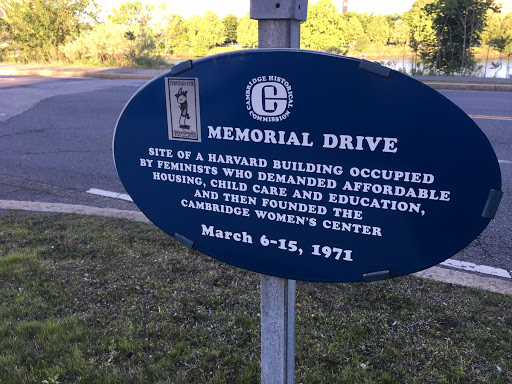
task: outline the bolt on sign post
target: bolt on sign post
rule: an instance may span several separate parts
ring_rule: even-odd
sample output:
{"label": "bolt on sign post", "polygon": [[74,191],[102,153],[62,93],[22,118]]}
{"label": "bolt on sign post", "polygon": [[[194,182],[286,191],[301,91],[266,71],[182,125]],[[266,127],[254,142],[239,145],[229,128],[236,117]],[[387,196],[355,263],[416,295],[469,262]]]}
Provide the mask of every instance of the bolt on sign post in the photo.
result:
{"label": "bolt on sign post", "polygon": [[262,274],[262,383],[293,383],[295,280],[322,282],[367,282],[407,275],[440,263],[468,246],[495,217],[502,195],[500,164],[485,134],[460,108],[431,88],[403,74],[373,62],[319,52],[298,50],[299,20],[305,19],[306,4],[299,1],[252,2],[251,17],[259,20],[261,49],[232,52],[181,63],[139,89],[121,112],[114,134],[113,150],[116,169],[128,194],[149,220],[184,245],[229,264]]}

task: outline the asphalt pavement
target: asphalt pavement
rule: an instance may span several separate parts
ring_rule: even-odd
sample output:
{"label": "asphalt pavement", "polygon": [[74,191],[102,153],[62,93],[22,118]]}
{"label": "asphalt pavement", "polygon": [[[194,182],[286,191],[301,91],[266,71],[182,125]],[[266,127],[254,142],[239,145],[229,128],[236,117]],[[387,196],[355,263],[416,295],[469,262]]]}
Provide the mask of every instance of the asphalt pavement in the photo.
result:
{"label": "asphalt pavement", "polygon": [[[53,130],[60,129],[66,131],[72,127],[78,129],[73,139],[81,145],[79,149],[62,150],[66,143],[58,139],[52,140],[46,144],[57,148],[43,148],[42,142],[34,149],[24,148],[25,144],[19,144],[24,149],[23,158],[28,157],[35,161],[31,163],[37,173],[41,173],[40,164],[37,158],[47,152],[59,158],[59,169],[68,168],[70,172],[59,172],[58,178],[68,177],[73,179],[67,184],[81,187],[85,191],[88,186],[87,175],[93,172],[103,180],[108,190],[122,190],[110,177],[112,169],[105,169],[103,164],[110,163],[110,147],[92,150],[86,143],[94,144],[96,140],[110,143],[111,132],[93,131],[91,127],[95,127],[97,122],[92,120],[83,106],[91,104],[91,94],[96,102],[95,115],[108,126],[114,126],[115,122],[107,111],[107,105],[114,103],[114,107],[120,110],[132,92],[145,81],[160,75],[166,71],[122,68],[102,68],[59,66],[9,65],[0,63],[0,76],[46,76],[45,95],[37,95],[38,87],[22,88],[26,92],[21,95],[28,105],[24,106],[14,99],[8,101],[13,105],[8,109],[15,115],[23,114],[17,122],[27,127],[35,127],[23,132],[32,136],[45,137],[50,133],[37,128],[42,118],[42,109],[32,109],[33,105],[48,96],[53,97],[40,106],[50,109],[52,104],[64,109],[69,118],[65,121],[50,121],[47,125]],[[84,192],[77,196],[75,189],[58,188],[59,183],[40,180],[28,181],[24,178],[9,176],[9,184],[13,194],[28,190],[40,195],[34,206],[28,206],[26,210],[35,210],[66,211],[95,214],[102,212],[111,216],[133,214],[133,203],[119,201],[114,206]],[[467,90],[512,92],[512,79],[507,79],[456,77],[415,77],[433,88],[447,90]],[[419,273],[429,278],[460,284],[488,288],[494,284],[499,284],[494,290],[512,295],[512,286],[509,280],[489,278],[438,267]],[[94,84],[95,80],[87,78],[123,80],[122,94],[113,90],[104,90],[107,84]],[[14,140],[22,140],[22,135],[13,128],[5,124],[3,134]],[[65,91],[52,84],[51,77],[70,78]],[[500,116],[508,115],[509,106],[501,106],[499,97],[492,105],[503,108],[495,113]],[[10,169],[22,166],[22,162],[16,162],[11,156],[4,164]],[[42,191],[51,188],[49,195],[59,196],[58,201],[44,199]],[[473,107],[469,113],[475,114],[474,119],[485,112]],[[76,163],[88,163],[84,171],[73,168]],[[465,102],[464,96],[459,96],[453,101],[463,107]],[[508,159],[508,149],[499,147],[501,156]],[[24,164],[19,174],[23,175],[31,167]],[[489,120],[490,116],[484,116],[489,123],[501,124],[500,120]],[[0,120],[6,121],[13,116],[6,114]],[[0,209],[23,209],[18,206],[6,207]],[[33,195],[27,196],[25,200],[34,202]],[[489,94],[481,93],[482,97],[489,98]],[[68,95],[74,93],[72,101]],[[94,152],[93,161],[89,157]]]}

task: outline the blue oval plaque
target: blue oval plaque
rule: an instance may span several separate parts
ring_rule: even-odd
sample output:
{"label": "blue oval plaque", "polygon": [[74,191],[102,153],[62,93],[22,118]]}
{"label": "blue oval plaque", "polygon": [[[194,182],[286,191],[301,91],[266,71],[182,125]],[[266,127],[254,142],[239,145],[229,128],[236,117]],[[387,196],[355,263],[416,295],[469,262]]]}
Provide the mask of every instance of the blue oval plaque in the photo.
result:
{"label": "blue oval plaque", "polygon": [[407,76],[374,63],[324,53],[290,50],[253,50],[220,55],[178,65],[171,71],[151,81],[134,95],[121,114],[114,134],[114,157],[118,173],[127,191],[144,214],[161,229],[193,248],[224,262],[261,273],[300,280],[344,282],[406,275],[437,264],[460,251],[481,233],[492,217],[492,206],[501,192],[500,169],[492,147],[480,128],[460,109],[437,92]]}

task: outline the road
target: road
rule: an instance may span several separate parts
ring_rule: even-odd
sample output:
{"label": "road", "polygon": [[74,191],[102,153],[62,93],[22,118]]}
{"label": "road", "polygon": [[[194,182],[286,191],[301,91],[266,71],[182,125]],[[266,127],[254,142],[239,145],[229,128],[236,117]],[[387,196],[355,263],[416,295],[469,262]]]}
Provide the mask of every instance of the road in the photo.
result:
{"label": "road", "polygon": [[69,203],[128,209],[134,209],[134,205],[127,202],[95,197],[85,192],[95,186],[110,191],[124,191],[116,173],[112,158],[111,147],[113,131],[119,114],[129,98],[145,81],[137,80],[65,79],[24,77],[13,80],[0,77],[0,116],[5,121],[0,121],[0,193],[3,199]]}
{"label": "road", "polygon": [[499,161],[502,174],[502,188],[504,195],[497,215],[479,238],[454,258],[471,262],[481,265],[488,265],[512,271],[512,149],[512,93],[490,92],[455,91],[442,91],[441,93],[455,103],[469,115],[473,117],[475,121],[487,136],[495,151]]}
{"label": "road", "polygon": [[[33,77],[0,77],[0,200],[53,202],[130,210],[136,209],[135,205],[128,201],[92,195],[86,191],[93,188],[120,193],[125,193],[114,167],[111,149],[112,136],[117,119],[123,107],[132,95],[145,82],[140,80],[68,79]],[[504,197],[497,216],[479,238],[452,259],[503,269],[512,274],[512,190],[512,93],[459,91],[440,91],[469,114],[486,134],[492,144],[500,162],[502,172]]]}

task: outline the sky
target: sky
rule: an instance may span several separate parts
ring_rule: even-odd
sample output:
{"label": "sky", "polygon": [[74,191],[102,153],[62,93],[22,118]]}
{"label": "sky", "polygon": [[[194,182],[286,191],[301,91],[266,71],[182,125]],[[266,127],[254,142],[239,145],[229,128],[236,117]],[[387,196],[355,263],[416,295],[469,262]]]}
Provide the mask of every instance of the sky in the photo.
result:
{"label": "sky", "polygon": [[[240,17],[244,16],[249,12],[250,0],[140,0],[144,3],[156,5],[163,2],[167,3],[168,10],[172,13],[180,14],[181,16],[188,17],[195,15],[203,16],[208,10],[212,11],[222,18],[229,14],[234,14]],[[385,14],[402,13],[410,9],[414,0],[349,0],[349,11],[374,13],[375,14]],[[103,7],[104,11],[109,11],[113,8],[117,8],[120,4],[128,2],[130,0],[103,0],[97,2]],[[342,0],[333,0],[336,6],[341,10]],[[319,0],[310,0],[311,3],[315,3]]]}
{"label": "sky", "polygon": [[[411,9],[414,0],[349,0],[348,4],[349,6],[349,11],[352,11],[360,13],[389,14],[400,14],[405,12]],[[336,6],[341,9],[341,1],[335,1]]]}

